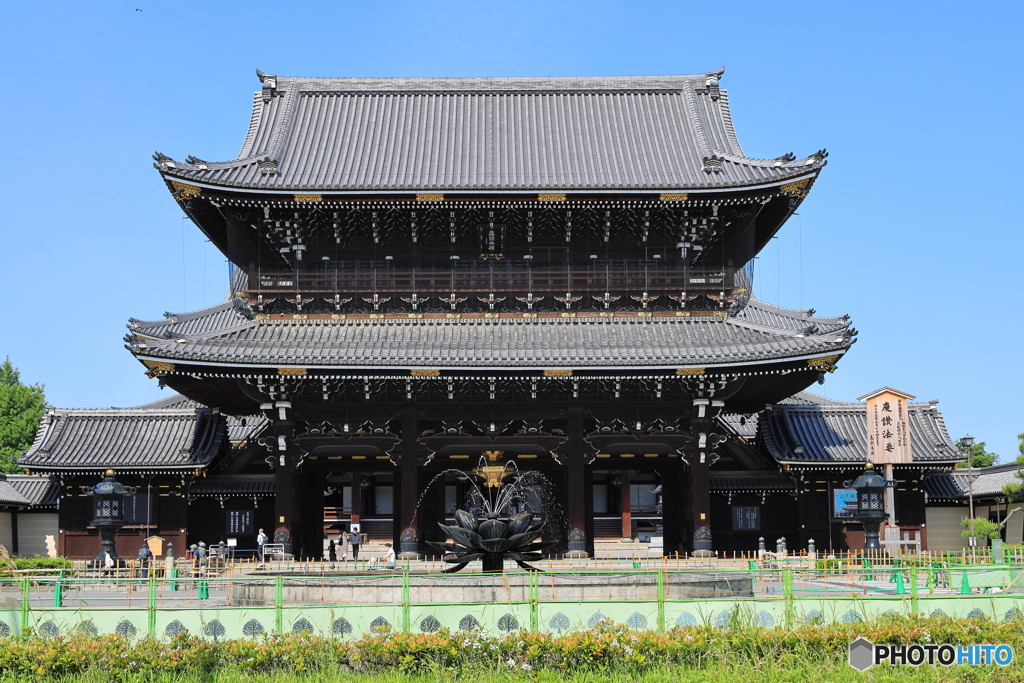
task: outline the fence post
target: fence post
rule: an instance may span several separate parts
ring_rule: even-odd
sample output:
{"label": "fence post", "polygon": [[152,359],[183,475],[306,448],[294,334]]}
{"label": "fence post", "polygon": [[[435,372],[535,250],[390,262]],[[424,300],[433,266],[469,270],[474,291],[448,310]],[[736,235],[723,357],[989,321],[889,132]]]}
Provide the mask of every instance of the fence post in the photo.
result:
{"label": "fence post", "polygon": [[57,580],[54,585],[53,607],[57,608],[62,607],[63,597],[63,587],[64,572],[62,569],[59,573]]}
{"label": "fence post", "polygon": [[529,580],[528,584],[529,590],[529,609],[530,631],[534,633],[539,632],[539,578],[536,572],[530,572],[528,575]]}
{"label": "fence post", "polygon": [[785,622],[788,628],[792,624],[794,615],[793,575],[793,570],[787,567],[782,573],[782,581],[783,595],[785,603]]}
{"label": "fence post", "polygon": [[410,585],[410,576],[408,571],[402,572],[402,606],[401,627],[403,632],[409,632],[411,627],[411,608]]}
{"label": "fence post", "polygon": [[154,572],[151,571],[148,580],[148,634],[152,639],[156,634],[157,585],[155,576],[153,576]]}
{"label": "fence post", "polygon": [[917,566],[915,564],[911,566],[910,571],[911,609],[915,616],[919,612],[918,596],[917,573]]}
{"label": "fence post", "polygon": [[279,632],[283,631],[283,577],[279,575],[275,577],[275,629]]}
{"label": "fence post", "polygon": [[657,602],[658,609],[657,613],[658,627],[659,632],[664,632],[666,624],[666,596],[665,573],[663,569],[658,571],[657,576],[657,589],[658,593],[657,597],[658,603]]}
{"label": "fence post", "polygon": [[21,627],[22,631],[28,628],[29,622],[29,611],[30,607],[29,603],[30,597],[30,589],[29,580],[27,577],[22,579],[22,583],[21,590],[22,594],[21,607]]}

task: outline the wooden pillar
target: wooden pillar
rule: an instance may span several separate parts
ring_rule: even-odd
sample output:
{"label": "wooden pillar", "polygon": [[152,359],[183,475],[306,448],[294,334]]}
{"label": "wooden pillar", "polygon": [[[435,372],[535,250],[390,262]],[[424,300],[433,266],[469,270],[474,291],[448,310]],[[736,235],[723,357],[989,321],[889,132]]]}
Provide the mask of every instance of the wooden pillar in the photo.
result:
{"label": "wooden pillar", "polygon": [[686,472],[682,467],[661,469],[663,538],[664,553],[668,556],[684,551],[683,540],[683,531],[688,525],[687,517],[688,511],[685,482]]}
{"label": "wooden pillar", "polygon": [[707,417],[705,411],[710,401],[702,398],[693,401],[699,412],[698,417],[690,420],[692,440],[689,447],[690,473],[690,499],[692,503],[692,548],[694,556],[710,556],[712,549],[711,530],[710,483],[709,469],[712,458],[712,445],[709,440],[713,425],[712,420]]}
{"label": "wooden pillar", "polygon": [[398,508],[396,518],[398,522],[394,531],[402,559],[419,559],[419,545],[418,520],[415,513],[419,498],[419,470],[417,461],[418,451],[418,423],[416,410],[412,408],[402,409],[401,420],[401,457],[399,471],[399,489],[397,498]]}
{"label": "wooden pillar", "polygon": [[631,505],[631,483],[629,469],[622,471],[620,475],[620,503],[621,525],[621,538],[632,538]]}
{"label": "wooden pillar", "polygon": [[286,456],[286,462],[285,466],[278,465],[275,469],[275,505],[274,532],[271,539],[271,543],[282,543],[285,547],[283,552],[292,553],[292,537],[294,518],[294,471]]}
{"label": "wooden pillar", "polygon": [[568,427],[567,452],[564,472],[565,476],[564,486],[568,527],[568,556],[585,557],[587,553],[586,548],[588,544],[586,536],[587,521],[586,517],[585,464],[584,460],[586,444],[583,438],[583,430],[582,409],[574,407],[568,410]]}

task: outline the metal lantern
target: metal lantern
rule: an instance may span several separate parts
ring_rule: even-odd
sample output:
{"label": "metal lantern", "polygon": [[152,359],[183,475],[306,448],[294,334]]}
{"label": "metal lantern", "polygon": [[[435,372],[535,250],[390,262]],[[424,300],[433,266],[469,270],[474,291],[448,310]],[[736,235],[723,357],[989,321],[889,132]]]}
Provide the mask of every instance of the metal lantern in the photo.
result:
{"label": "metal lantern", "polygon": [[882,549],[879,541],[880,525],[888,516],[885,510],[885,489],[891,484],[876,472],[872,463],[867,462],[863,473],[853,481],[848,480],[844,482],[843,486],[855,489],[857,493],[858,509],[855,518],[863,524],[865,532],[865,551],[877,551]]}
{"label": "metal lantern", "polygon": [[117,532],[124,526],[123,507],[124,497],[136,494],[136,487],[125,487],[114,479],[114,470],[106,470],[104,479],[94,487],[82,487],[83,494],[94,496],[93,515],[90,525],[98,529],[101,539],[101,550],[93,561],[96,566],[105,567],[107,555],[117,566],[121,561],[116,551],[115,540]]}

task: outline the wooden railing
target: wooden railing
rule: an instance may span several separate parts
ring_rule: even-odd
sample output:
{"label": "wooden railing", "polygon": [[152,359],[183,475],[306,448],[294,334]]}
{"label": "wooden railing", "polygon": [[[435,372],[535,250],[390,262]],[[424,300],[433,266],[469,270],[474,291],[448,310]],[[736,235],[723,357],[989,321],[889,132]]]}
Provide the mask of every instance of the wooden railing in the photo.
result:
{"label": "wooden railing", "polygon": [[566,292],[595,294],[656,292],[667,293],[730,293],[734,289],[735,269],[689,271],[673,268],[649,268],[646,273],[642,269],[594,270],[587,269],[569,270],[565,268],[507,269],[464,268],[455,270],[398,270],[378,269],[370,270],[342,269],[314,272],[250,272],[248,293],[255,295],[280,293],[357,294],[387,293],[428,295],[456,292],[477,296],[491,293]]}

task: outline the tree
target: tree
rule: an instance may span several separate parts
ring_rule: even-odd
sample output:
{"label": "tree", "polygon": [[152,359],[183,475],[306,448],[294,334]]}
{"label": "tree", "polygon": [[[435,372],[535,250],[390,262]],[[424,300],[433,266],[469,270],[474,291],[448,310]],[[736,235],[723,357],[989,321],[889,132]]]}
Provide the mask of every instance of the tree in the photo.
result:
{"label": "tree", "polygon": [[[998,524],[986,518],[976,518],[973,521],[974,536],[979,539],[995,539],[1000,537],[1003,524]],[[968,539],[971,535],[971,530],[972,526],[970,518],[966,517],[962,519],[961,525],[965,528],[961,536]]]}
{"label": "tree", "polygon": [[[971,466],[975,468],[992,466],[1000,459],[997,454],[987,452],[985,442],[979,442],[970,447],[971,453]],[[968,460],[957,464],[955,468],[964,469],[968,468]]]}
{"label": "tree", "polygon": [[0,365],[0,472],[9,473],[17,473],[22,471],[15,461],[19,457],[31,446],[43,415],[45,402],[43,385],[37,384],[27,386],[20,381],[20,373],[11,363],[9,357]]}
{"label": "tree", "polygon": [[[1007,496],[1008,501],[1012,503],[1020,502],[1024,502],[1024,483],[1013,483],[1003,486],[1003,494]],[[1019,454],[1015,460],[1016,463],[1024,464],[1024,432],[1018,434],[1018,448]],[[1024,480],[1024,472],[1020,471],[1016,473],[1016,478]]]}

